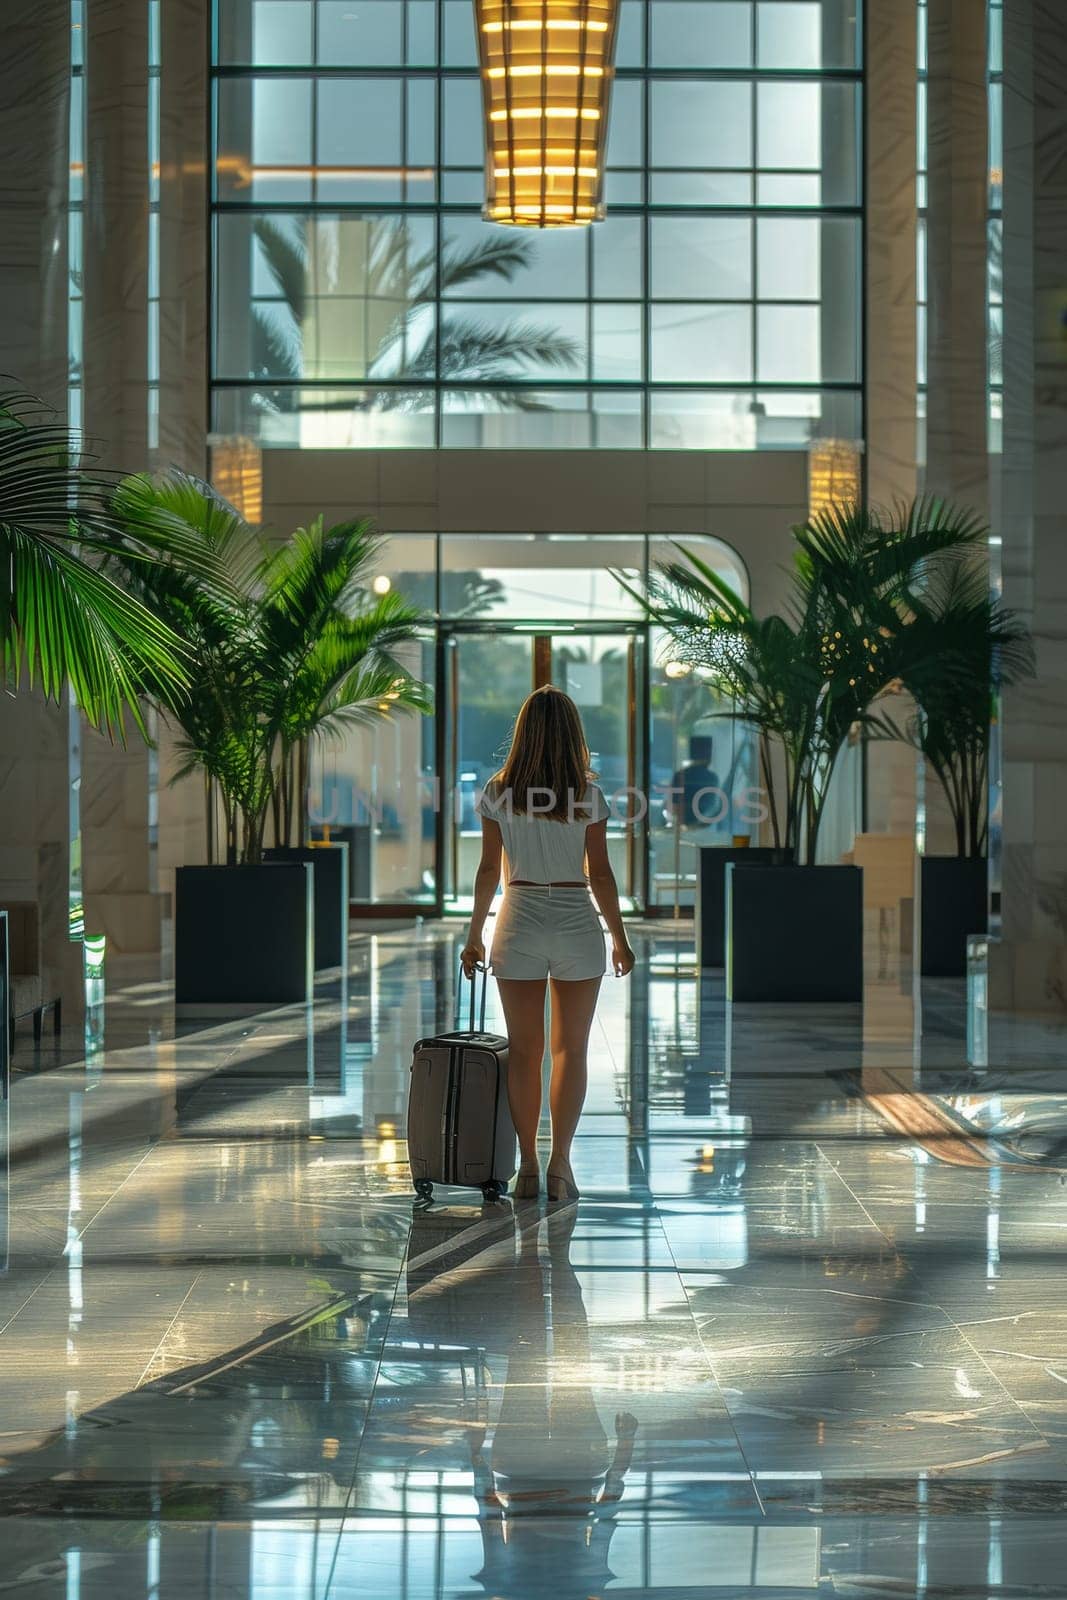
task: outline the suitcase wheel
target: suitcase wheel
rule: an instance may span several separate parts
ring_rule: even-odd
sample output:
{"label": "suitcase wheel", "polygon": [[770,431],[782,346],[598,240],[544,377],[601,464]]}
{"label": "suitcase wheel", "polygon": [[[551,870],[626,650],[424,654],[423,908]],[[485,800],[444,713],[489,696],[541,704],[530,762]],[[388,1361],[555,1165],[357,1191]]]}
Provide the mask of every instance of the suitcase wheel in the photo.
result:
{"label": "suitcase wheel", "polygon": [[491,1180],[481,1185],[481,1191],[485,1200],[492,1202],[499,1200],[505,1192],[506,1186],[497,1180]]}
{"label": "suitcase wheel", "polygon": [[427,1199],[432,1199],[433,1193],[433,1182],[427,1179],[415,1179],[414,1184],[415,1192],[420,1198]]}

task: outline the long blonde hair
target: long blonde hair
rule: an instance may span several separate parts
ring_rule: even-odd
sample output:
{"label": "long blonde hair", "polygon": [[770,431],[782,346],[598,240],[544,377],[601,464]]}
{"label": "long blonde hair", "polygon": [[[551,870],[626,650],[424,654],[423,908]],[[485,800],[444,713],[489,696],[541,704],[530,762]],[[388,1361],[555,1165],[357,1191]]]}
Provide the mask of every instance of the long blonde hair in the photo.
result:
{"label": "long blonde hair", "polygon": [[[531,692],[519,710],[514,727],[509,753],[501,769],[490,780],[498,796],[502,794],[516,811],[529,812],[532,792],[537,815],[561,821],[574,820],[575,810],[588,811],[587,790],[595,775],[591,770],[591,757],[578,707],[568,694],[550,684]],[[551,795],[553,803],[549,808],[542,803]]]}

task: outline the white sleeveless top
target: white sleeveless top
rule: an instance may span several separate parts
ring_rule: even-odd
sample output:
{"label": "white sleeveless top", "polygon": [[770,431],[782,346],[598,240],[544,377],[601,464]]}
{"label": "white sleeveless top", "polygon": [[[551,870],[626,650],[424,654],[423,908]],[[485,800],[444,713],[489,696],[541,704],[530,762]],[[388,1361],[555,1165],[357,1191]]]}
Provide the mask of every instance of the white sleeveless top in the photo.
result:
{"label": "white sleeveless top", "polygon": [[519,879],[538,884],[577,882],[585,879],[585,838],[587,826],[608,818],[609,807],[601,789],[596,784],[588,784],[581,801],[575,801],[571,809],[575,814],[574,821],[562,821],[535,814],[529,815],[508,804],[508,796],[487,786],[477,804],[477,814],[497,822],[501,829],[506,860],[506,880]]}

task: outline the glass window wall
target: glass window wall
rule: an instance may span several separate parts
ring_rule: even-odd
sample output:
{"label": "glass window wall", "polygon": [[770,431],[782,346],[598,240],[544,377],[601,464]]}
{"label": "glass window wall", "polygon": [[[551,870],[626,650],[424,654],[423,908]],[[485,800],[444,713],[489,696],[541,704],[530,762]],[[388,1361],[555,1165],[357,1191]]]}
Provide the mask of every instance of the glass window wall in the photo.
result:
{"label": "glass window wall", "polygon": [[[860,45],[854,0],[623,0],[608,152],[608,221],[593,227],[540,234],[482,223],[482,111],[469,0],[216,0],[214,335],[214,431],[238,432],[265,447],[800,448],[821,435],[860,437],[861,343]],[[789,425],[757,426],[769,414]]]}

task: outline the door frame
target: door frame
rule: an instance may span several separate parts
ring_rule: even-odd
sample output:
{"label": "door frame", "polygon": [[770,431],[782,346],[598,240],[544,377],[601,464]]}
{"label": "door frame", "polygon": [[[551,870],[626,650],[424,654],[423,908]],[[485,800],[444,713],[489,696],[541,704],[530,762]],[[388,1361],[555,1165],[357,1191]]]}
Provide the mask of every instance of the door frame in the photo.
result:
{"label": "door frame", "polygon": [[[435,916],[460,915],[445,902],[446,853],[455,853],[456,837],[453,815],[458,724],[456,716],[458,654],[454,647],[462,637],[481,636],[529,635],[531,639],[594,636],[625,637],[630,643],[627,667],[628,691],[627,720],[630,736],[626,753],[628,786],[647,790],[651,751],[651,734],[649,710],[651,628],[647,619],[577,621],[474,619],[437,620],[435,644],[435,762],[439,801],[435,813]],[[648,916],[648,879],[650,855],[650,831],[646,814],[639,827],[627,830],[628,869],[633,888],[631,916]],[[537,643],[533,643],[531,690],[538,672]]]}

